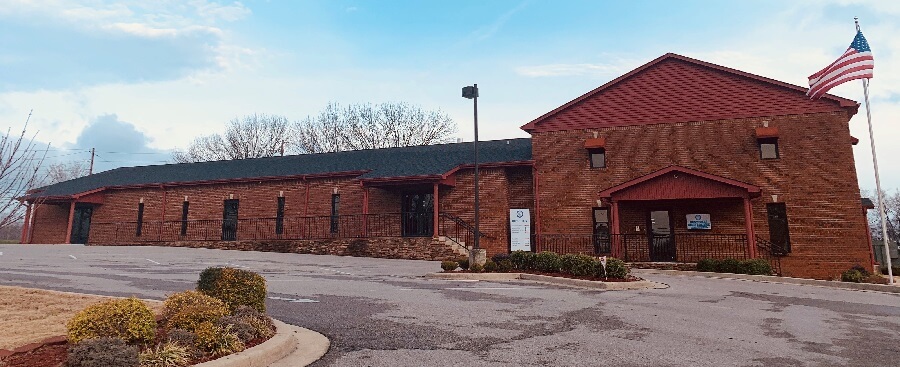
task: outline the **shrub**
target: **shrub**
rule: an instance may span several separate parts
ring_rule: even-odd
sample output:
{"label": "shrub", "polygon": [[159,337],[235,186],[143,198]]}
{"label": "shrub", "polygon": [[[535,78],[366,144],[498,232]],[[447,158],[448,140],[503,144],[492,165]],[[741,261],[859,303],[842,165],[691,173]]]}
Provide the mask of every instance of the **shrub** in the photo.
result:
{"label": "shrub", "polygon": [[139,357],[140,363],[140,367],[182,367],[188,365],[191,354],[187,348],[172,342],[169,342],[158,345],[153,348],[149,348],[141,352]]}
{"label": "shrub", "polygon": [[270,318],[251,307],[245,306],[239,306],[233,315],[240,318],[252,326],[257,330],[257,334],[261,337],[266,338],[273,336],[275,333],[275,327]]}
{"label": "shrub", "polygon": [[536,254],[535,259],[535,269],[542,272],[551,273],[558,273],[560,269],[560,256],[554,252],[544,251]]}
{"label": "shrub", "polygon": [[156,323],[154,316],[148,307],[141,301],[133,297],[126,299],[118,299],[106,301],[87,307],[72,318],[67,324],[67,332],[68,340],[73,344],[89,338],[108,337],[117,337],[129,343],[145,343],[155,339]]}
{"label": "shrub", "polygon": [[560,257],[560,272],[566,274],[572,274],[572,269],[578,261],[578,256],[580,255],[574,254],[565,254]]}
{"label": "shrub", "polygon": [[773,270],[770,264],[767,260],[763,259],[752,259],[748,260],[744,260],[740,262],[740,273],[752,275],[772,275]]}
{"label": "shrub", "polygon": [[737,259],[728,258],[718,262],[716,271],[724,273],[740,273],[740,263]]}
{"label": "shrub", "polygon": [[471,264],[469,268],[470,271],[475,273],[479,273],[483,271],[484,269],[485,268],[481,265],[477,264]]}
{"label": "shrub", "polygon": [[866,276],[859,271],[855,269],[851,269],[846,271],[841,274],[841,281],[846,282],[862,283],[865,280]]}
{"label": "shrub", "polygon": [[120,338],[108,337],[101,337],[99,338],[87,339],[80,342],[69,348],[66,367],[108,367],[112,366],[123,367],[138,367],[140,362],[139,359],[139,347],[127,345],[125,341]]}
{"label": "shrub", "polygon": [[164,303],[164,309],[163,314],[167,321],[167,326],[171,328],[184,329],[190,331],[194,331],[199,324],[203,322],[214,322],[220,318],[229,314],[227,306],[220,300],[196,291],[187,291],[170,295]]}
{"label": "shrub", "polygon": [[606,263],[605,274],[603,274],[602,266],[599,260],[597,261],[598,267],[601,270],[597,272],[598,276],[603,276],[607,278],[621,279],[625,279],[630,272],[630,269],[626,266],[625,262],[621,260],[616,258],[608,257]]}
{"label": "shrub", "polygon": [[534,270],[534,267],[536,254],[532,252],[524,251],[513,251],[510,255],[510,259],[516,269],[521,270]]}
{"label": "shrub", "polygon": [[864,267],[858,264],[851,267],[850,271],[851,270],[855,270],[859,272],[865,277],[871,275],[869,271]]}
{"label": "shrub", "polygon": [[718,267],[718,261],[714,259],[702,259],[697,262],[697,271],[706,272],[716,272]]}
{"label": "shrub", "polygon": [[491,258],[492,261],[498,264],[503,261],[505,260],[509,260],[510,258],[510,254],[508,253],[498,253],[494,255]]}
{"label": "shrub", "polygon": [[457,261],[457,262],[461,270],[468,270],[469,268],[469,259],[467,258],[462,258],[458,260]]}
{"label": "shrub", "polygon": [[245,346],[237,336],[231,331],[230,327],[221,328],[209,322],[203,322],[197,328],[196,333],[196,345],[199,350],[211,356],[221,356],[243,351]]}
{"label": "shrub", "polygon": [[245,344],[254,339],[261,336],[256,327],[247,322],[244,318],[233,316],[226,316],[217,321],[216,325],[221,328],[231,327],[231,331]]}
{"label": "shrub", "polygon": [[575,276],[590,276],[594,274],[596,266],[599,266],[599,261],[591,256],[585,255],[576,255],[574,262],[571,269],[571,274]]}
{"label": "shrub", "polygon": [[513,263],[508,258],[497,263],[499,272],[510,272],[514,267]]}
{"label": "shrub", "polygon": [[208,295],[222,300],[231,312],[242,304],[253,307],[261,312],[265,312],[265,300],[267,291],[265,279],[257,273],[239,269],[224,267],[226,268],[208,268],[201,273],[198,283],[198,291]]}
{"label": "shrub", "polygon": [[167,342],[173,343],[185,348],[192,357],[198,358],[203,356],[203,353],[198,350],[196,346],[196,334],[190,331],[181,329],[172,329],[167,332]]}
{"label": "shrub", "polygon": [[498,268],[498,267],[497,263],[491,260],[487,260],[484,265],[483,267],[485,272],[497,272]]}
{"label": "shrub", "polygon": [[449,272],[454,270],[458,268],[458,263],[454,261],[442,261],[441,263],[441,267],[444,271]]}

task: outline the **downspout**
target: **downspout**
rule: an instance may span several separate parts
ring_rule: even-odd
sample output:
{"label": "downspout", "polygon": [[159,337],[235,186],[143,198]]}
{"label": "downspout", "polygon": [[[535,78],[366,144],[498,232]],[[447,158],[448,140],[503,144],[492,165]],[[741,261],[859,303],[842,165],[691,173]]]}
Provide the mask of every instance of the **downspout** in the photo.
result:
{"label": "downspout", "polygon": [[748,252],[749,258],[753,259],[757,258],[757,251],[756,246],[754,225],[753,220],[753,216],[752,205],[749,196],[744,196],[745,218],[745,224],[747,235],[747,240]]}
{"label": "downspout", "polygon": [[439,201],[440,203],[439,196],[439,185],[437,182],[433,184],[433,237],[438,239],[439,235]]}
{"label": "downspout", "polygon": [[310,186],[307,175],[303,175],[303,180],[306,186],[305,204],[304,215],[304,216],[308,216],[309,203],[310,193]]}
{"label": "downspout", "polygon": [[542,233],[541,228],[542,224],[540,218],[539,183],[539,179],[537,167],[533,165],[533,179],[534,193],[535,215],[535,243],[531,245],[533,249],[536,249]]}
{"label": "downspout", "polygon": [[160,187],[163,191],[162,208],[161,212],[162,216],[162,220],[158,228],[157,241],[161,240],[161,233],[163,228],[165,224],[166,211],[167,201],[167,191],[165,185],[160,185]]}

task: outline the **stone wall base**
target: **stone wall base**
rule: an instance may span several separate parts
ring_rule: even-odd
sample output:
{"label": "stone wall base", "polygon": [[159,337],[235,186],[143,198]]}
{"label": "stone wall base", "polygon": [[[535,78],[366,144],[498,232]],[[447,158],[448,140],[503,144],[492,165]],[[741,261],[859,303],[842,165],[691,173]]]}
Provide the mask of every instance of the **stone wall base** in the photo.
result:
{"label": "stone wall base", "polygon": [[380,238],[358,238],[307,240],[209,241],[148,242],[140,243],[119,243],[115,244],[101,243],[93,243],[89,245],[116,246],[163,246],[269,252],[348,256],[399,259],[422,260],[452,260],[461,257],[455,251],[444,243],[427,238],[378,237]]}

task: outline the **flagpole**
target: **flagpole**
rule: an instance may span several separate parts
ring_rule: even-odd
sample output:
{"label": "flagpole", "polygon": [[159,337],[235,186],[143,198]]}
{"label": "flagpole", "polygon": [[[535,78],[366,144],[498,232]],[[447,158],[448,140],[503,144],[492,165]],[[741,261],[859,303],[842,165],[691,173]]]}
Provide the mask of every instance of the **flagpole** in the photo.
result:
{"label": "flagpole", "polygon": [[868,84],[869,79],[864,77],[863,82],[866,108],[867,114],[870,139],[876,182],[876,187],[879,205],[878,209],[880,214],[883,240],[884,258],[886,263],[889,280],[889,284],[893,284],[893,278],[892,267],[889,248],[889,239],[887,229],[888,224],[885,212],[885,204],[883,192],[881,188],[879,171],[875,147],[874,137],[869,100]]}

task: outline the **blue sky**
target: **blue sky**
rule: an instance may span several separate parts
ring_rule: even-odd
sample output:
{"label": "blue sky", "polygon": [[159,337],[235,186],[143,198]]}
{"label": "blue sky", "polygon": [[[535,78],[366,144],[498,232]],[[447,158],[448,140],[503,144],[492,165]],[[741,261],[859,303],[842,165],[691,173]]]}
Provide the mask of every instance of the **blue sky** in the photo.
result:
{"label": "blue sky", "polygon": [[[461,139],[472,140],[471,103],[459,97],[460,87],[477,82],[480,87],[480,135],[484,140],[527,136],[518,126],[666,52],[674,52],[804,86],[807,76],[835,59],[854,38],[852,16],[859,16],[877,62],[871,93],[882,174],[886,189],[900,188],[900,138],[900,38],[900,2],[851,0],[743,1],[350,1],[206,1],[0,0],[0,117],[6,126],[20,126],[30,109],[35,109],[31,125],[39,130],[38,139],[51,143],[60,159],[86,159],[85,149],[98,148],[100,170],[122,165],[154,164],[168,159],[169,150],[187,146],[195,136],[217,132],[231,118],[253,113],[282,114],[295,121],[317,113],[330,101],[342,103],[405,101],[448,112],[457,122]],[[863,110],[851,122],[851,132],[862,141],[854,150],[862,188],[875,187]],[[852,82],[832,90],[835,94],[862,101],[861,85]]]}

